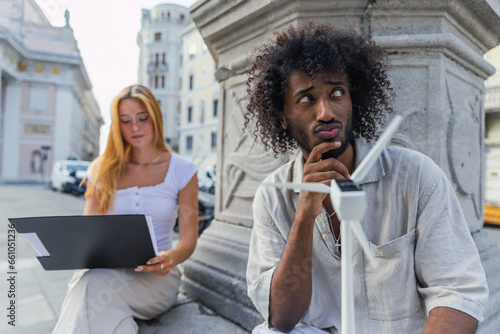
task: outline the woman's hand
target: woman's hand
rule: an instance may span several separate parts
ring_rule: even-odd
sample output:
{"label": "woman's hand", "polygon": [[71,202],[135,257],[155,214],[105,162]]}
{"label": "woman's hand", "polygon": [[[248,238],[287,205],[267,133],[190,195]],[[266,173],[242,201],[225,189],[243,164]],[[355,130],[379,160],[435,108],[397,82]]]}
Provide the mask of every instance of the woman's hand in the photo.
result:
{"label": "woman's hand", "polygon": [[166,276],[172,269],[176,264],[174,258],[173,249],[168,251],[160,251],[157,256],[152,258],[148,261],[147,261],[146,265],[138,266],[134,271],[141,272],[150,272],[162,276]]}
{"label": "woman's hand", "polygon": [[175,248],[167,251],[160,251],[157,257],[152,258],[144,265],[138,266],[134,271],[143,272],[150,272],[159,275],[166,276],[172,269],[172,268],[188,259],[193,252],[196,245],[198,234],[198,186],[197,175],[195,174],[185,187],[179,193],[178,202],[179,200],[179,240]]}

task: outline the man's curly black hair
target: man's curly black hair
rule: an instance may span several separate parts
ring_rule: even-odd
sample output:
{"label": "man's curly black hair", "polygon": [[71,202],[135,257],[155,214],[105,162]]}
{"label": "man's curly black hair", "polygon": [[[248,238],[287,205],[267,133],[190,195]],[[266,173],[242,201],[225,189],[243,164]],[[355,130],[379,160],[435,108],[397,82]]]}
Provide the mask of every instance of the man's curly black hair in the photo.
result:
{"label": "man's curly black hair", "polygon": [[281,123],[284,106],[284,98],[287,81],[293,71],[299,70],[312,77],[320,73],[338,73],[347,75],[352,103],[352,129],[355,136],[370,140],[376,138],[377,123],[381,124],[385,117],[384,111],[393,112],[388,103],[392,96],[392,89],[386,74],[386,59],[384,51],[368,38],[351,29],[337,29],[326,23],[319,24],[309,21],[297,27],[291,26],[276,34],[276,39],[257,48],[255,60],[248,74],[247,89],[250,99],[245,116],[245,129],[252,118],[256,120],[255,137],[258,131],[266,152],[271,147],[275,155],[297,148],[297,143],[288,131],[282,128]]}

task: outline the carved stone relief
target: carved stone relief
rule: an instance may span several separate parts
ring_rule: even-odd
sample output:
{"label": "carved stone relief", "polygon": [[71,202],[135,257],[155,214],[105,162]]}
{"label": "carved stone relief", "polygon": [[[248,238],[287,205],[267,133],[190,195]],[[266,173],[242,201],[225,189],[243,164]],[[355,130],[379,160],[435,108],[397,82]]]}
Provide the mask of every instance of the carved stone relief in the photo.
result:
{"label": "carved stone relief", "polygon": [[481,100],[481,91],[469,83],[463,83],[455,79],[446,78],[446,86],[449,105],[451,109],[451,113],[448,124],[447,137],[448,158],[453,180],[456,186],[457,194],[469,226],[472,227],[481,222],[483,210],[481,206],[482,200],[482,189],[481,185],[482,175],[481,161],[482,161],[481,151],[483,140],[482,114],[483,106]]}
{"label": "carved stone relief", "polygon": [[[414,140],[409,134],[412,128],[418,126],[416,121],[422,121],[422,114],[424,111],[412,108],[401,112],[400,115],[403,116],[403,121],[398,132],[394,135],[391,141],[393,144],[414,150],[418,150],[418,145]],[[425,127],[421,127],[422,130]]]}
{"label": "carved stone relief", "polygon": [[[427,103],[428,95],[427,89],[428,77],[428,64],[408,66],[407,62],[400,64],[397,63],[401,60],[397,59],[391,69],[389,76],[396,96],[393,107],[395,113],[403,116],[403,121],[400,127],[400,131],[393,136],[392,143],[394,144],[429,154],[427,144],[427,135],[428,131],[427,126],[429,108]],[[413,80],[407,80],[410,76]]]}
{"label": "carved stone relief", "polygon": [[224,97],[224,118],[223,122],[224,134],[222,165],[222,192],[220,210],[220,214],[240,217],[245,225],[251,226],[252,216],[251,207],[256,188],[265,177],[290,159],[290,155],[279,155],[276,159],[272,152],[265,152],[262,144],[256,140],[253,134],[255,127],[251,122],[243,132],[244,116],[247,103],[245,77],[240,75],[235,84],[226,86]]}

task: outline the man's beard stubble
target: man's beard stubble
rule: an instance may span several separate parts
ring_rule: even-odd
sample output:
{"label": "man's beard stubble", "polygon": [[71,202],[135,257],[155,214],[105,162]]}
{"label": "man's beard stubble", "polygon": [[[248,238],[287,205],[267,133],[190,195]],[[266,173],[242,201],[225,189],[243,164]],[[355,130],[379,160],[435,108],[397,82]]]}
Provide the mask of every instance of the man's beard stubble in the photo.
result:
{"label": "man's beard stubble", "polygon": [[347,149],[349,144],[353,142],[354,138],[354,135],[350,127],[346,130],[346,138],[341,142],[341,146],[339,148],[328,151],[322,154],[321,159],[324,160],[330,158],[338,159],[346,150]]}
{"label": "man's beard stubble", "polygon": [[[321,159],[324,160],[330,158],[338,159],[346,150],[349,144],[353,142],[355,137],[351,127],[351,118],[345,126],[345,138],[341,142],[341,146],[337,148],[324,153],[322,155]],[[312,149],[307,143],[307,135],[300,129],[296,129],[293,124],[289,123],[288,125],[290,133],[297,143],[300,148],[310,154]],[[331,142],[335,141],[335,139],[330,139]]]}

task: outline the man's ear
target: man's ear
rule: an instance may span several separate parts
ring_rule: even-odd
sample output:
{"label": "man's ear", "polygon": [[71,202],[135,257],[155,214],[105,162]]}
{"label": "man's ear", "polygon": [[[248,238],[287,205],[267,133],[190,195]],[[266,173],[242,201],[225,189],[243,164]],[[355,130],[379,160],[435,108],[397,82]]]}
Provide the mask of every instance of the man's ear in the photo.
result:
{"label": "man's ear", "polygon": [[281,112],[281,120],[280,122],[283,129],[286,130],[287,128],[287,123],[286,118],[284,112],[285,111]]}

